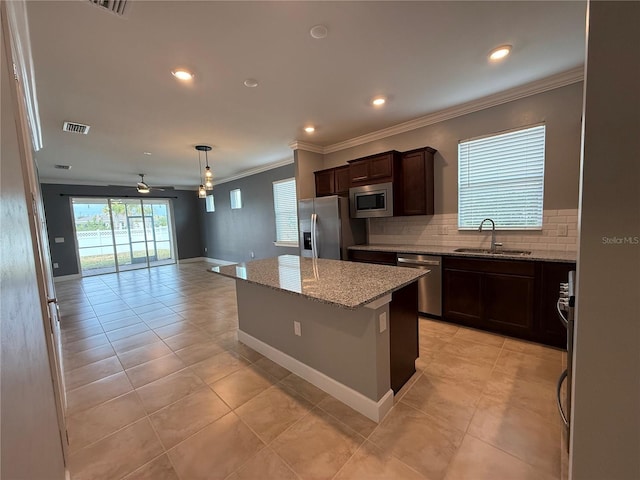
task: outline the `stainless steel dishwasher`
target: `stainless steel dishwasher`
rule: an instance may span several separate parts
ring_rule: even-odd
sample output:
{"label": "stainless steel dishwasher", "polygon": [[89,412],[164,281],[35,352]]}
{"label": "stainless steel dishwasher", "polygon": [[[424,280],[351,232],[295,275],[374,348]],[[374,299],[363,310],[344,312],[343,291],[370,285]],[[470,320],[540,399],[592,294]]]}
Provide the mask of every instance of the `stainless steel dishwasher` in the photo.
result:
{"label": "stainless steel dishwasher", "polygon": [[441,257],[439,256],[404,254],[398,254],[397,263],[398,266],[430,270],[430,273],[418,280],[419,302],[418,308],[419,312],[430,316],[441,317],[442,311],[442,295],[441,290],[442,276]]}

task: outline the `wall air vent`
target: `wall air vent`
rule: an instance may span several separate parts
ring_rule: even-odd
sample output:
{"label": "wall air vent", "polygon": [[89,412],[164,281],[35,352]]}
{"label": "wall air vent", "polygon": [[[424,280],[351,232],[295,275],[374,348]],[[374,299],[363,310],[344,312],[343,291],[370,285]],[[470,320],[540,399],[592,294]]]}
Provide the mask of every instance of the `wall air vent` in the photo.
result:
{"label": "wall air vent", "polygon": [[121,16],[125,14],[125,8],[127,4],[127,0],[89,0],[89,2],[108,11]]}
{"label": "wall air vent", "polygon": [[71,165],[63,165],[57,164],[53,166],[55,167],[53,168],[58,169],[65,170],[69,170],[71,169]]}
{"label": "wall air vent", "polygon": [[90,126],[73,122],[71,122],[65,121],[63,125],[63,131],[84,134],[88,134],[88,132],[90,128]]}

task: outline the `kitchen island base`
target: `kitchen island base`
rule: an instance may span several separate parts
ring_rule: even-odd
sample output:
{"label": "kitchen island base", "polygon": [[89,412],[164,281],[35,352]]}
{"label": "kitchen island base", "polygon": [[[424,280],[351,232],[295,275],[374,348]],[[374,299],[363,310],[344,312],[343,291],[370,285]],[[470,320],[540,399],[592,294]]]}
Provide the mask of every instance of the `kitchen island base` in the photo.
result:
{"label": "kitchen island base", "polygon": [[342,261],[286,255],[237,265],[214,267],[210,271],[236,280],[239,329],[239,340],[376,422],[380,422],[393,405],[393,396],[415,372],[415,361],[418,355],[417,280],[429,272],[393,266],[368,265]]}
{"label": "kitchen island base", "polygon": [[[366,306],[352,310],[323,303],[269,288],[241,281],[236,281],[239,326],[238,339],[250,347],[313,384],[376,422],[380,422],[393,404],[393,392],[390,387],[390,372],[389,329],[386,325],[389,314],[390,294]],[[293,322],[300,322],[300,335],[296,335]],[[380,333],[380,316],[385,330]]]}
{"label": "kitchen island base", "polygon": [[[405,325],[398,333],[407,336],[407,318],[394,318],[390,315],[395,309],[389,306],[393,296],[388,295],[357,309],[341,308],[284,292],[238,280],[236,285],[239,325],[238,339],[258,352],[316,386],[372,420],[380,422],[393,405],[392,374],[395,364],[390,347],[394,343],[401,343],[395,334],[395,342],[390,341],[390,329],[402,320]],[[393,294],[402,293],[404,298],[414,292],[416,299],[416,311],[413,317],[413,330],[409,328],[409,335],[400,353],[405,370],[400,386],[415,372],[415,356],[408,367],[406,353],[417,340],[417,293],[414,283]],[[294,322],[300,322],[300,335],[296,335]]]}

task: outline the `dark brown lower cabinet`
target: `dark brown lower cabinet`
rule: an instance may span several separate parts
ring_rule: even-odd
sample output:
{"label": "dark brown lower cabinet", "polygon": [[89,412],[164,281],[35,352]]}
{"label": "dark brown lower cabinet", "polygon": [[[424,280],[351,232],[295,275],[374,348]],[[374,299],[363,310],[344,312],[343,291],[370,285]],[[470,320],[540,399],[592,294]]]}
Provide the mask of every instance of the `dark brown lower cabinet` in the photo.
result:
{"label": "dark brown lower cabinet", "polygon": [[555,307],[558,296],[560,282],[567,282],[568,271],[575,268],[575,264],[567,263],[449,257],[445,257],[443,273],[443,319],[452,322],[480,329],[559,347],[566,346],[566,332],[558,320]]}
{"label": "dark brown lower cabinet", "polygon": [[[567,282],[568,272],[577,268],[574,262],[547,262],[543,261],[494,259],[452,256],[444,256],[442,285],[443,299],[442,319],[454,323],[562,348],[566,348],[566,330],[559,321],[556,309],[560,283]],[[375,251],[349,250],[349,260],[391,265],[396,265],[396,253]],[[403,297],[399,294],[394,296],[392,304],[398,307]]]}
{"label": "dark brown lower cabinet", "polygon": [[482,274],[477,272],[463,270],[449,269],[443,276],[443,293],[445,301],[443,307],[443,315],[447,320],[454,321],[467,325],[481,328],[482,308]]}
{"label": "dark brown lower cabinet", "polygon": [[482,281],[483,315],[487,328],[493,331],[498,331],[518,336],[527,336],[533,333],[534,295],[534,278],[514,275],[488,273],[483,275]]}
{"label": "dark brown lower cabinet", "polygon": [[415,372],[415,362],[419,355],[418,316],[418,291],[417,282],[413,282],[392,294],[392,299],[389,309],[390,370],[390,380],[392,389],[396,394]]}

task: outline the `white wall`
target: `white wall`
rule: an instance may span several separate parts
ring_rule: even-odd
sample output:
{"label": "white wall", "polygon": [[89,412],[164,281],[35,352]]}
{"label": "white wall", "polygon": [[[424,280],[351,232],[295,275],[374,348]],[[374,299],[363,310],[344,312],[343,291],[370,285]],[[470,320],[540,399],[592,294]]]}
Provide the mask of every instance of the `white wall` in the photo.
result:
{"label": "white wall", "polygon": [[640,476],[640,139],[640,2],[590,2],[588,36],[579,236],[577,311],[575,342],[574,398],[570,476],[576,480],[637,480]]}
{"label": "white wall", "polygon": [[0,244],[1,286],[1,420],[1,478],[9,480],[50,480],[64,478],[62,450],[58,428],[55,402],[36,277],[35,263],[22,173],[10,86],[10,80],[3,43],[0,78],[1,86],[1,136],[0,175],[1,179],[0,226],[2,237]]}

